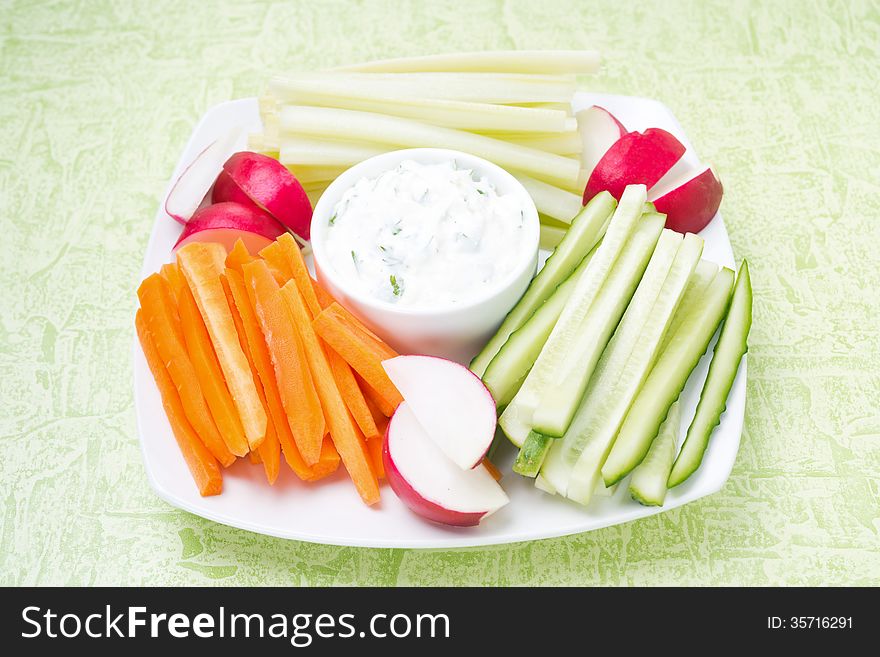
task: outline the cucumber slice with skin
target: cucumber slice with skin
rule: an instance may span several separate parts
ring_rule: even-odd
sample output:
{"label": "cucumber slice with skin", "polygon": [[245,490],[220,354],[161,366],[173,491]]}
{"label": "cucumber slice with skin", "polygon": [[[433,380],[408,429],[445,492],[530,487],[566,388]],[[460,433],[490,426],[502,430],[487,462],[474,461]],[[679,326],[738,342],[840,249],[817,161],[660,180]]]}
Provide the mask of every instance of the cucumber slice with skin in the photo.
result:
{"label": "cucumber slice with skin", "polygon": [[737,373],[740,360],[747,351],[747,340],[752,318],[752,293],[747,262],[743,260],[737,278],[730,307],[716,345],[694,418],[691,423],[684,443],[670,474],[667,486],[671,488],[684,482],[699,467],[713,431],[726,407],[726,401]]}
{"label": "cucumber slice with skin", "polygon": [[607,485],[620,480],[642,461],[668,412],[670,406],[679,397],[690,374],[706,350],[715,332],[725,315],[729,304],[734,275],[732,270],[723,267],[716,275],[695,311],[685,318],[672,337],[666,349],[660,356],[627,414],[611,451],[602,469],[602,475]]}
{"label": "cucumber slice with skin", "polygon": [[681,419],[680,402],[676,400],[670,408],[669,412],[643,461],[633,470],[629,487],[629,491],[633,499],[645,506],[663,506],[667,490],[667,482],[676,454],[676,445]]}
{"label": "cucumber slice with skin", "polygon": [[535,487],[544,492],[553,495],[557,493],[556,489],[545,479],[540,472],[535,479]]}
{"label": "cucumber slice with skin", "polygon": [[[645,185],[630,185],[625,190],[599,247],[590,264],[578,282],[532,369],[518,392],[498,420],[507,435],[516,445],[521,446],[529,431],[534,427],[533,420],[545,387],[553,380],[557,370],[564,362],[571,345],[577,337],[584,319],[608,274],[639,222],[646,197]],[[659,235],[659,229],[654,238],[655,242]]]}
{"label": "cucumber slice with skin", "polygon": [[[556,456],[548,465],[546,476],[562,494],[566,494],[571,471],[589,440],[601,433],[616,396],[616,389],[622,372],[668,275],[683,240],[680,234],[670,230],[663,230],[654,248],[644,273],[612,338],[601,357],[585,394],[568,429],[564,435],[558,448],[554,446],[551,454]],[[604,443],[611,439],[612,435],[598,440]]]}
{"label": "cucumber slice with skin", "polygon": [[697,265],[689,281],[682,299],[669,327],[668,327],[661,345],[661,353],[667,347],[672,336],[680,325],[684,318],[700,301],[703,294],[718,272],[718,264],[702,259]]}
{"label": "cucumber slice with skin", "polygon": [[[687,234],[683,239],[653,304],[646,318],[624,367],[618,371],[617,381],[611,394],[606,396],[598,430],[588,436],[588,440],[572,471],[567,491],[568,497],[583,504],[588,503],[592,493],[600,480],[604,463],[613,447],[618,432],[630,407],[649,375],[658,355],[663,335],[679,304],[691,275],[699,261],[703,246],[703,240],[694,234]],[[617,482],[602,477],[606,486],[611,486]]]}
{"label": "cucumber slice with skin", "polygon": [[532,431],[527,437],[522,447],[519,452],[513,467],[513,471],[523,476],[530,477],[536,477],[547,453],[554,439],[545,435]]}
{"label": "cucumber slice with skin", "polygon": [[492,360],[483,375],[482,380],[493,396],[499,409],[506,407],[515,395],[533,365],[551,332],[576,284],[588,265],[595,252],[595,248],[582,261],[572,273],[520,328],[513,332]]}
{"label": "cucumber slice with skin", "polygon": [[592,250],[603,236],[617,204],[611,193],[604,192],[595,196],[572,221],[561,242],[532,281],[524,294],[507,316],[495,334],[481,351],[470,363],[470,369],[481,378],[490,363],[514,331],[520,328],[535,311],[574,270],[586,254]]}

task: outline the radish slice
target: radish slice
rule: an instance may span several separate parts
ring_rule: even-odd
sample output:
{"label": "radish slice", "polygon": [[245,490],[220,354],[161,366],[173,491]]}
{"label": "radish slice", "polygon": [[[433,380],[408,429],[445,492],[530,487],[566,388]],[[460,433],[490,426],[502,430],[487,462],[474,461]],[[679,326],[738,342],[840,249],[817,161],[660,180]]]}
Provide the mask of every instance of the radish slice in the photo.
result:
{"label": "radish slice", "polygon": [[587,202],[600,192],[606,190],[619,200],[625,188],[631,184],[642,184],[649,188],[656,184],[675,164],[685,153],[685,146],[669,132],[659,128],[650,128],[642,132],[630,132],[618,139],[602,157],[593,170],[587,182],[583,201]]}
{"label": "radish slice", "polygon": [[717,212],[723,196],[723,186],[710,166],[702,166],[697,169],[688,171],[673,178],[666,176],[650,190],[648,198],[653,201],[657,211],[667,215],[666,227],[681,232],[699,232],[710,222]]}
{"label": "radish slice", "polygon": [[283,225],[304,239],[309,240],[312,207],[308,197],[302,186],[289,170],[277,160],[262,154],[244,151],[233,155],[223,164],[223,169],[235,183],[255,204],[269,213]]}
{"label": "radish slice", "polygon": [[460,468],[471,469],[480,464],[494,438],[497,419],[494,399],[481,380],[467,368],[453,361],[433,356],[411,355],[396,357],[383,362],[384,369],[428,434],[446,456]]}
{"label": "radish slice", "polygon": [[166,213],[180,223],[186,224],[195,213],[207,195],[222,169],[224,163],[235,150],[242,134],[241,128],[236,127],[207,146],[184,170],[171,189],[165,201]]}
{"label": "radish slice", "polygon": [[588,178],[596,165],[612,145],[628,132],[618,119],[605,109],[599,106],[592,106],[586,109],[578,111],[575,115],[579,131],[583,144],[581,156],[582,169],[586,170]]}
{"label": "radish slice", "polygon": [[483,518],[505,505],[510,500],[483,464],[473,469],[463,470],[447,458],[426,432],[421,422],[416,417],[408,402],[404,401],[398,407],[388,425],[383,450],[383,462],[388,481],[396,495],[414,512],[432,521],[455,526],[475,526]]}
{"label": "radish slice", "polygon": [[234,181],[225,170],[221,170],[217,178],[211,191],[211,203],[214,204],[226,202],[234,202],[251,208],[261,212],[266,212],[261,208],[246,194],[241,189]]}
{"label": "radish slice", "polygon": [[264,212],[232,202],[226,202],[208,206],[196,212],[186,225],[180,237],[174,247],[174,251],[191,242],[216,242],[222,244],[229,253],[237,239],[242,239],[249,252],[253,255],[286,232],[282,226]]}

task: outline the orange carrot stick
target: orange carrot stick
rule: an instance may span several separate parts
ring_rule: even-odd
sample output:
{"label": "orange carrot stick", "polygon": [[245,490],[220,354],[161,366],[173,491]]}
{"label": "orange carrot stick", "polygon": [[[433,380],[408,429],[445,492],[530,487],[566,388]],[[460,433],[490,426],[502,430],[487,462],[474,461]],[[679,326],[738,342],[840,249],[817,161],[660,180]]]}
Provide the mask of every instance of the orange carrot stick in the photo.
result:
{"label": "orange carrot stick", "polygon": [[330,434],[343,462],[363,501],[369,505],[376,503],[380,498],[377,479],[372,469],[364,441],[356,424],[349,413],[333,378],[326,355],[311,324],[308,309],[294,281],[290,281],[281,290],[281,294],[292,314],[303,341],[310,368],[313,373],[321,403],[326,410],[330,426]]}
{"label": "orange carrot stick", "polygon": [[262,463],[269,484],[273,485],[277,479],[279,473],[280,459],[280,444],[275,426],[269,411],[265,392],[254,362],[254,358],[249,345],[243,320],[236,304],[228,278],[224,273],[221,279],[229,308],[238,334],[241,347],[247,359],[260,401],[267,416],[266,435],[264,440],[255,451],[250,452],[250,462],[257,464]]}
{"label": "orange carrot stick", "polygon": [[338,303],[334,303],[315,318],[313,325],[317,334],[345,360],[373,389],[387,403],[385,407],[396,408],[403,399],[381,366],[382,361],[395,356],[395,352],[348,320],[341,311]]}
{"label": "orange carrot stick", "polygon": [[335,302],[335,300],[331,294],[313,278],[313,286],[318,303],[321,309],[325,309]]}
{"label": "orange carrot stick", "polygon": [[375,473],[378,479],[381,480],[385,478],[384,463],[382,453],[384,446],[384,436],[375,436],[367,439],[367,447]]}
{"label": "orange carrot stick", "polygon": [[322,445],[322,449],[321,456],[317,464],[312,467],[307,481],[315,481],[333,474],[338,468],[340,461],[340,457],[335,447],[331,437],[328,433],[324,438]]}
{"label": "orange carrot stick", "polygon": [[320,313],[322,309],[315,291],[314,282],[308,270],[300,248],[296,241],[288,232],[277,238],[273,246],[276,245],[286,263],[293,279],[309,310],[312,320]]}
{"label": "orange carrot stick", "polygon": [[325,423],[320,400],[299,333],[287,307],[283,301],[277,284],[264,261],[258,260],[243,266],[245,283],[269,350],[287,418],[299,451],[306,463],[312,465],[318,462],[325,429]]}
{"label": "orange carrot stick", "polygon": [[243,265],[256,259],[249,252],[241,239],[237,239],[232,249],[226,257],[225,263],[226,267],[236,270],[240,273]]}
{"label": "orange carrot stick", "polygon": [[178,263],[192,291],[212,341],[216,355],[239,414],[250,448],[255,449],[265,437],[267,418],[256,391],[256,387],[245,356],[242,350],[220,278],[223,273],[226,253],[221,244],[192,242],[178,250]]}
{"label": "orange carrot stick", "polygon": [[182,407],[190,424],[207,448],[222,465],[228,466],[236,459],[226,446],[211,416],[198,382],[195,370],[186,350],[177,310],[167,281],[160,274],[153,274],[142,282],[138,291],[143,317],[157,351],[180,397]]}
{"label": "orange carrot stick", "polygon": [[146,360],[155,380],[161,396],[164,409],[181,452],[199,491],[202,496],[216,495],[222,493],[222,473],[217,461],[200,440],[187,419],[181,400],[174,383],[168,373],[156,348],[144,317],[144,312],[141,308],[136,314],[136,329]]}
{"label": "orange carrot stick", "polygon": [[249,450],[248,443],[232,398],[227,388],[207,331],[189,287],[185,285],[180,289],[179,312],[187,350],[194,368],[198,382],[218,430],[230,452],[237,456],[245,456]]}
{"label": "orange carrot stick", "polygon": [[502,477],[502,474],[492,462],[488,458],[484,458],[482,463],[491,476],[497,481],[500,481]]}
{"label": "orange carrot stick", "polygon": [[227,269],[225,275],[241,317],[250,352],[264,392],[270,417],[273,424],[286,461],[289,466],[300,479],[309,480],[313,478],[315,472],[305,462],[297,447],[286,415],[268,347],[264,338],[254,309],[250,300],[244,279],[240,273],[231,269]]}
{"label": "orange carrot stick", "polygon": [[177,262],[163,264],[160,270],[161,275],[167,280],[172,291],[173,296],[175,300],[178,300],[182,287],[186,285],[185,280],[176,263]]}
{"label": "orange carrot stick", "polygon": [[[394,414],[396,407],[386,400],[358,373],[354,371],[355,378],[371,410],[377,411],[382,417],[389,418]],[[375,419],[377,413],[373,413]],[[377,427],[380,422],[377,421]]]}
{"label": "orange carrot stick", "polygon": [[361,391],[350,367],[333,349],[326,349],[327,358],[336,384],[347,408],[360,429],[368,440],[378,435],[378,429],[362,392]]}

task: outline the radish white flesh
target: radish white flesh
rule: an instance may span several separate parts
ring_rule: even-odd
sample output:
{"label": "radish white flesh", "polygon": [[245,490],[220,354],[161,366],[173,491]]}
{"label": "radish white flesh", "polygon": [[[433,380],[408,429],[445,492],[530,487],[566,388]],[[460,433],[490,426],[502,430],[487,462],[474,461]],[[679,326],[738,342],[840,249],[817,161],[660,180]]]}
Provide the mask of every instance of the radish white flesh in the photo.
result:
{"label": "radish white flesh", "polygon": [[480,379],[472,371],[457,363],[440,357],[420,356],[399,356],[382,362],[387,374],[435,444],[459,468],[470,469],[480,464],[494,437],[496,425],[496,407],[493,398]]}
{"label": "radish white flesh", "polygon": [[701,166],[695,169],[692,167],[687,171],[671,178],[668,174],[655,185],[649,193],[649,200],[653,201],[657,210],[667,215],[666,226],[679,232],[699,232],[710,222],[717,212],[723,196],[723,187],[711,167]]}
{"label": "radish white flesh", "polygon": [[436,522],[460,526],[474,526],[483,518],[509,502],[506,494],[483,465],[473,469],[463,470],[450,461],[430,438],[406,400],[398,407],[388,426],[383,456],[386,472],[390,485],[399,498],[416,513]]}
{"label": "radish white flesh", "polygon": [[583,143],[581,154],[582,168],[587,171],[587,178],[596,165],[612,144],[627,132],[623,125],[608,111],[598,106],[592,106],[576,113],[578,128]]}
{"label": "radish white flesh", "polygon": [[236,127],[210,144],[189,164],[174,184],[165,201],[165,209],[167,214],[182,224],[186,224],[199,207],[222,170],[224,163],[235,151],[242,133],[241,128]]}

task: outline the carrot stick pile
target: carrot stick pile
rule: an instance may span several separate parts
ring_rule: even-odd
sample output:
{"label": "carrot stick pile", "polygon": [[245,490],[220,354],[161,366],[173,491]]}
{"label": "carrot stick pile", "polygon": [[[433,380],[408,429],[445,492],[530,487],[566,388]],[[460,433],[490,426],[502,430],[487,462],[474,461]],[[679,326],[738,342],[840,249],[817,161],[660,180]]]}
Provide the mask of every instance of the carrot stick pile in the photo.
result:
{"label": "carrot stick pile", "polygon": [[229,254],[217,243],[191,243],[178,250],[177,259],[143,281],[138,291],[140,304],[135,325],[146,358],[160,392],[169,423],[200,494],[213,496],[222,492],[222,469],[243,457],[262,466],[270,486],[278,479],[282,461],[303,481],[313,482],[334,473],[341,460],[363,502],[370,505],[380,501],[379,482],[384,476],[381,454],[387,420],[402,399],[381,366],[381,361],[397,355],[311,278],[295,240],[287,233],[253,257],[240,240]]}

